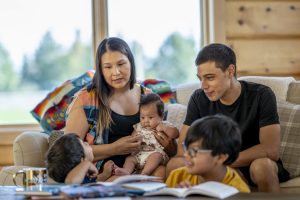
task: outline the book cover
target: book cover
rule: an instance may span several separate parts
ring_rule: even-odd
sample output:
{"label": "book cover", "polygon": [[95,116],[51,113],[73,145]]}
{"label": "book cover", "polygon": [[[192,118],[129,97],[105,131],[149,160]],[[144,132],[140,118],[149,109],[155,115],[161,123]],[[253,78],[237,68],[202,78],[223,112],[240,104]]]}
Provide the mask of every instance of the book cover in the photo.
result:
{"label": "book cover", "polygon": [[74,186],[63,187],[61,190],[61,194],[67,197],[68,198],[76,198],[74,199],[81,198],[88,198],[105,197],[127,196],[127,192],[125,189],[118,185],[111,186],[95,185],[72,185]]}
{"label": "book cover", "polygon": [[239,192],[237,189],[231,186],[218,182],[212,181],[208,181],[192,187],[190,188],[162,188],[162,189],[150,192],[146,192],[143,196],[152,196],[165,195],[169,195],[183,198],[190,195],[200,195],[218,198],[223,199],[233,195]]}

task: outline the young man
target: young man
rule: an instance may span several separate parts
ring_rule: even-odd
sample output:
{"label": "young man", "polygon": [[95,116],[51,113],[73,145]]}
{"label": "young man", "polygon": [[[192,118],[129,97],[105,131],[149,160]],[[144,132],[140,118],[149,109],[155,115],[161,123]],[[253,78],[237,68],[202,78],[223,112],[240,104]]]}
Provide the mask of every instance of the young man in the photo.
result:
{"label": "young man", "polygon": [[247,180],[250,185],[257,185],[259,191],[280,192],[279,182],[289,180],[289,173],[283,168],[281,160],[279,159],[280,131],[279,118],[277,113],[276,100],[275,95],[269,87],[259,84],[242,81],[238,81],[236,77],[236,56],[232,49],[222,44],[210,44],[202,49],[198,54],[195,62],[197,67],[197,75],[201,82],[202,88],[195,91],[190,98],[187,110],[187,115],[179,138],[177,155],[168,162],[167,169],[167,173],[174,169],[184,165],[183,154],[183,150],[180,144],[184,141],[190,125],[196,120],[205,116],[220,113],[230,117],[237,122],[241,130],[242,138],[242,147],[238,158],[231,166],[239,169]]}

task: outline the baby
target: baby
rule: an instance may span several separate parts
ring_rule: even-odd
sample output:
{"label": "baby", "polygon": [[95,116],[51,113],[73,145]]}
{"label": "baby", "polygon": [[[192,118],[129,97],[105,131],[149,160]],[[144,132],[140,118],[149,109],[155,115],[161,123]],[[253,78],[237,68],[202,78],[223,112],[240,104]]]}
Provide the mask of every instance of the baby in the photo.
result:
{"label": "baby", "polygon": [[158,135],[165,133],[170,139],[174,139],[178,137],[179,133],[178,129],[168,122],[163,121],[164,113],[164,104],[158,94],[152,93],[141,96],[140,106],[140,123],[134,125],[134,130],[133,134],[141,135],[142,140],[141,151],[134,153],[126,158],[123,168],[115,168],[115,175],[127,175],[132,173],[136,169],[141,170],[141,174],[149,175],[161,164],[165,164],[169,160],[168,155],[164,151],[163,146],[155,139],[154,132]]}
{"label": "baby", "polygon": [[60,183],[73,184],[87,183],[91,182],[100,181],[105,181],[111,176],[114,165],[113,161],[109,161],[105,163],[102,173],[98,174],[98,170],[92,162],[94,158],[91,146],[87,142],[83,142],[77,134],[70,133],[62,136],[58,139],[55,142],[50,148],[47,155],[46,161],[49,177],[55,181]]}

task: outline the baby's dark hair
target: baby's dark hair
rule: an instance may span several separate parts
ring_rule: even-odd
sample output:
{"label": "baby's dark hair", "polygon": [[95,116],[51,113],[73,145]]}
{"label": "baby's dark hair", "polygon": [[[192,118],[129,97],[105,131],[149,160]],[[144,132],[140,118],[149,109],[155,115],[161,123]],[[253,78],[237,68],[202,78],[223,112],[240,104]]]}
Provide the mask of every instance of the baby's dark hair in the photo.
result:
{"label": "baby's dark hair", "polygon": [[229,165],[233,163],[238,157],[241,146],[241,137],[240,130],[236,122],[235,122],[230,118],[224,115],[219,114],[215,115],[204,117],[193,122],[189,129],[184,143],[186,147],[193,143],[198,141],[202,141],[202,149],[208,149],[212,150],[212,154],[213,156],[221,154],[228,154],[228,158],[224,161],[223,165]]}
{"label": "baby's dark hair", "polygon": [[150,94],[146,94],[142,95],[141,100],[139,105],[140,109],[141,107],[149,104],[154,103],[156,104],[157,110],[159,116],[162,117],[164,116],[164,104],[159,95],[155,93],[148,93]]}
{"label": "baby's dark hair", "polygon": [[79,136],[73,133],[69,133],[71,134],[66,134],[57,139],[53,145],[52,145],[48,151],[46,160],[46,164],[48,171],[48,175],[55,181],[60,183],[64,183],[67,175],[74,167],[78,165],[85,156],[84,150],[80,142],[80,140]]}

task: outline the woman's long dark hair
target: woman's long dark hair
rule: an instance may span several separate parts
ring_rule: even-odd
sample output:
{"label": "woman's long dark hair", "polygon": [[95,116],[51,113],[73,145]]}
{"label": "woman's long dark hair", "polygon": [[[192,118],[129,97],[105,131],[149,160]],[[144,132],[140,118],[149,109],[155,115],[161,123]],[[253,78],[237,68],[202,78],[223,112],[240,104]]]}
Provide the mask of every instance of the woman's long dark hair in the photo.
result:
{"label": "woman's long dark hair", "polygon": [[123,40],[119,38],[115,37],[111,37],[103,40],[99,45],[97,50],[96,59],[96,71],[91,84],[88,89],[89,91],[93,90],[95,94],[95,99],[96,105],[99,110],[97,124],[97,134],[101,134],[104,129],[109,128],[112,121],[111,116],[111,111],[109,105],[108,99],[112,92],[111,88],[105,80],[103,74],[102,67],[101,63],[102,57],[107,51],[117,51],[121,53],[127,57],[131,65],[131,72],[129,84],[131,90],[136,82],[136,74],[134,58],[132,53],[127,43]]}

